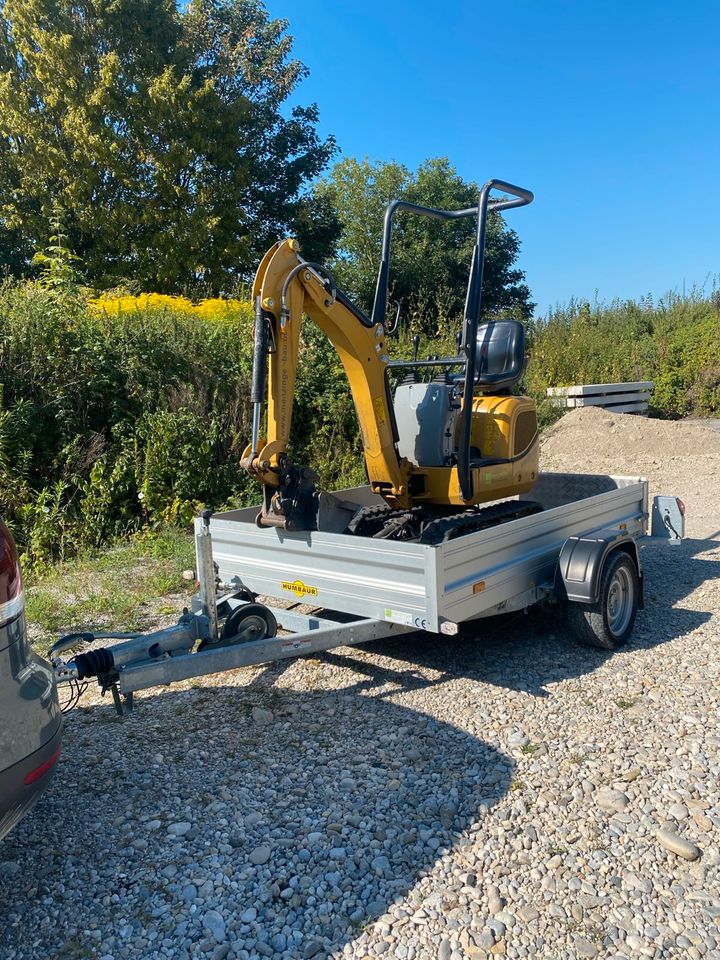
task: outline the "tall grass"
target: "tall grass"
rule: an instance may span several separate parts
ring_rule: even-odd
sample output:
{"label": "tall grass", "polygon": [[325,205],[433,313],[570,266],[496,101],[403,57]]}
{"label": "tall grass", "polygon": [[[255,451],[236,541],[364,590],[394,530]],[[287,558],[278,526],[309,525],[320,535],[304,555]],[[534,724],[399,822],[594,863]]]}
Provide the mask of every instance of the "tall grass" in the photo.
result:
{"label": "tall grass", "polygon": [[651,414],[664,417],[679,417],[687,415],[712,416],[720,414],[720,292],[713,288],[709,295],[703,288],[694,288],[687,296],[669,293],[655,304],[650,297],[635,301],[591,302],[574,300],[551,311],[547,318],[532,322],[529,333],[531,360],[526,378],[528,391],[543,401],[546,387],[585,383],[597,383],[653,380],[654,386],[651,402]]}

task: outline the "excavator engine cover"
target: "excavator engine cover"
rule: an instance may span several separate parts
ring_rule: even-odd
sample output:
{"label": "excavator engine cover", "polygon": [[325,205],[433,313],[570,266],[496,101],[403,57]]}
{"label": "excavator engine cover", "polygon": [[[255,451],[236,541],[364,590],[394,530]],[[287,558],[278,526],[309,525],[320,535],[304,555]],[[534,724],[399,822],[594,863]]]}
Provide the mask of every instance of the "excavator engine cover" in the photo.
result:
{"label": "excavator engine cover", "polygon": [[537,418],[535,403],[530,398],[511,396],[506,397],[480,396],[473,399],[471,437],[471,448],[476,458],[487,460],[506,460],[511,461],[529,454],[531,446],[537,442]]}
{"label": "excavator engine cover", "polygon": [[455,448],[456,419],[460,408],[458,386],[453,384],[408,382],[400,384],[395,391],[394,410],[398,433],[398,454],[416,466],[448,466],[452,465]]}

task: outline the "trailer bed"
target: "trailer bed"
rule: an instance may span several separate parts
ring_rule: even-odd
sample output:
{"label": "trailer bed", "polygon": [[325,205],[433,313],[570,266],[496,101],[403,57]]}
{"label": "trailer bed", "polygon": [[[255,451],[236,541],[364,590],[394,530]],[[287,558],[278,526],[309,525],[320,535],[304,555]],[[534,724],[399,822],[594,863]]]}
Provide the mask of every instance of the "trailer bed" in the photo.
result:
{"label": "trailer bed", "polygon": [[[543,473],[529,496],[543,506],[542,512],[433,546],[322,532],[287,532],[274,527],[260,528],[254,523],[259,507],[214,514],[210,520],[213,558],[222,586],[231,591],[244,586],[257,594],[282,600],[296,600],[319,607],[439,633],[454,634],[460,622],[529,606],[550,592],[561,549],[569,537],[581,537],[601,529],[616,528],[636,538],[647,532],[647,482],[641,478],[565,473]],[[342,491],[342,498],[364,505],[383,502],[366,487]]]}
{"label": "trailer bed", "polygon": [[[637,543],[646,534],[648,519],[648,484],[643,478],[545,472],[530,494],[543,510],[435,545],[323,532],[290,532],[256,525],[257,507],[196,518],[195,535],[200,592],[175,626],[148,634],[104,636],[122,642],[76,655],[67,663],[57,655],[81,639],[85,642],[101,638],[82,633],[61,638],[54,647],[54,667],[59,681],[72,682],[95,676],[103,690],[112,690],[118,712],[130,707],[134,691],[253,664],[269,662],[421,630],[454,636],[463,622],[527,607],[545,599],[566,601],[576,639],[593,646],[614,650],[629,638],[637,609],[642,603],[642,574]],[[653,509],[653,537],[678,544],[684,534],[684,506],[676,497],[656,497]],[[366,486],[340,492],[344,498],[364,507],[379,502]],[[280,602],[257,603],[254,595]]]}

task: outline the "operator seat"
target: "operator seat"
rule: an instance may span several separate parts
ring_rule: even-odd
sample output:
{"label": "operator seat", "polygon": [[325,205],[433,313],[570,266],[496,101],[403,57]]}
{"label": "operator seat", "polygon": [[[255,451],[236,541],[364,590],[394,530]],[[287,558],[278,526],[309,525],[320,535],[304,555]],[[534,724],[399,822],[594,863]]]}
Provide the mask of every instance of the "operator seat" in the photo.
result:
{"label": "operator seat", "polygon": [[500,320],[485,322],[478,327],[475,349],[475,385],[481,392],[495,394],[510,390],[521,378],[525,369],[525,331],[522,323],[516,320]]}

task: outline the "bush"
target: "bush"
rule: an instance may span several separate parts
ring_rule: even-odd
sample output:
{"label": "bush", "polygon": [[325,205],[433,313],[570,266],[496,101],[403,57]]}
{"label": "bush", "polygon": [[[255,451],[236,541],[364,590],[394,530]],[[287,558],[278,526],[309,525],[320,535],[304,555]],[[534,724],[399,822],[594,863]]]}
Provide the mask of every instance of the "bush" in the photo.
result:
{"label": "bush", "polygon": [[[250,388],[253,312],[249,301],[211,300],[195,304],[185,298],[156,295],[84,297],[76,288],[49,289],[38,284],[0,284],[0,511],[12,525],[28,565],[47,563],[147,527],[188,523],[201,507],[237,506],[260,501],[260,489],[238,465],[250,434]],[[653,379],[653,412],[663,416],[720,414],[720,345],[717,303],[694,295],[690,299],[604,305],[574,302],[529,326],[531,361],[524,388],[537,399],[540,424],[548,425],[560,412],[544,395],[547,385]],[[341,362],[323,334],[310,323],[304,325],[293,417],[293,459],[316,469],[325,488],[365,483],[363,452],[357,419]],[[423,339],[419,355],[455,353],[454,331],[441,324],[436,340]],[[393,357],[411,357],[412,338],[408,331],[390,345]]]}
{"label": "bush", "polygon": [[79,292],[53,292],[34,284],[3,284],[0,291],[0,509],[12,525],[29,564],[58,559],[77,549],[168,519],[185,522],[202,503],[214,507],[232,494],[242,496],[249,485],[238,459],[248,435],[249,411],[248,386],[251,364],[252,314],[249,304],[239,301],[185,310],[179,304],[150,302],[112,311],[87,304]]}
{"label": "bush", "polygon": [[[88,300],[76,291],[52,291],[35,284],[6,283],[0,286],[0,511],[12,525],[27,566],[49,563],[148,526],[188,523],[201,508],[260,502],[260,487],[240,468],[240,456],[251,435],[250,389],[253,312],[249,301],[207,300],[195,305],[183,297],[110,295]],[[303,355],[296,388],[292,453],[297,462],[312,464],[327,487],[365,481],[359,431],[341,362],[325,337],[309,323],[303,329]]]}

